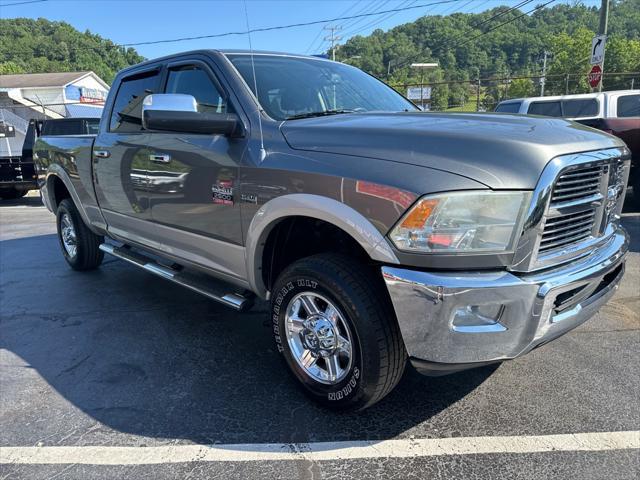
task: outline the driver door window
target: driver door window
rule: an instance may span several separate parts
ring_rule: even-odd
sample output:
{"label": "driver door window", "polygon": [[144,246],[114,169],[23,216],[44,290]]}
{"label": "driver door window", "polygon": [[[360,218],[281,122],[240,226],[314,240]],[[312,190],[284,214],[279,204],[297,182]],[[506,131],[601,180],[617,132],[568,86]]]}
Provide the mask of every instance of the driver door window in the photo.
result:
{"label": "driver door window", "polygon": [[195,66],[186,66],[170,70],[168,74],[167,83],[165,93],[176,93],[193,95],[198,103],[198,110],[203,113],[227,113],[227,106],[223,96],[205,70]]}

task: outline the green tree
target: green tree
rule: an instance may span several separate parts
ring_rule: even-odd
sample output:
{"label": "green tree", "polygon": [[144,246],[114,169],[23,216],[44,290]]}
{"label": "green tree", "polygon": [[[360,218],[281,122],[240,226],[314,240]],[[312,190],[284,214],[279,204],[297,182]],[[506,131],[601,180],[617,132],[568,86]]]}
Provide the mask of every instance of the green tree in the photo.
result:
{"label": "green tree", "polygon": [[533,81],[529,78],[516,78],[511,81],[508,92],[509,97],[513,98],[517,98],[533,96],[535,93],[535,87]]}
{"label": "green tree", "polygon": [[[447,90],[447,104],[458,104],[470,85],[453,81],[482,77],[541,76],[543,51],[552,51],[548,66],[547,93],[574,93],[589,91],[587,77],[591,40],[598,26],[599,9],[576,2],[570,5],[562,4],[523,16],[521,10],[508,11],[509,7],[501,6],[480,13],[470,14],[457,13],[447,16],[425,16],[406,24],[397,26],[388,31],[376,30],[370,37],[356,36],[345,42],[341,49],[350,56],[361,56],[356,65],[373,74],[381,77],[403,93],[405,84],[419,84],[419,71],[409,68],[412,62],[438,61],[441,75],[428,77],[431,82],[442,80],[452,81]],[[640,40],[640,0],[613,0],[611,7],[605,72],[640,72],[640,56],[638,44]],[[509,97],[536,94],[537,86],[530,80],[514,81],[506,88],[506,84],[483,85],[488,103],[505,97],[505,90]],[[438,92],[437,105],[444,105],[443,96]],[[631,77],[627,76],[618,80],[627,86]],[[613,80],[605,77],[605,85],[614,86]],[[491,19],[500,13],[499,19]],[[640,83],[639,73],[636,82]]]}
{"label": "green tree", "polygon": [[0,73],[32,73],[92,70],[110,84],[118,70],[144,60],[133,48],[123,50],[112,42],[88,31],[80,32],[65,22],[54,22],[44,19],[36,19],[18,18],[14,19],[0,19]]}

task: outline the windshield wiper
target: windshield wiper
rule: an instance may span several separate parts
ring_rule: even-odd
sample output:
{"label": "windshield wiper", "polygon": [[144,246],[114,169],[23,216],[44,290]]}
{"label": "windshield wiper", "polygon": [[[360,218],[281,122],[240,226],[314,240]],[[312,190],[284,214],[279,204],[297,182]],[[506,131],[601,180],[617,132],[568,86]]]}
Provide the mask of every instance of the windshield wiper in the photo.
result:
{"label": "windshield wiper", "polygon": [[308,118],[317,117],[348,113],[353,113],[355,110],[339,109],[333,109],[335,110],[330,110],[310,112],[302,113],[290,116],[285,119],[287,120],[301,119]]}

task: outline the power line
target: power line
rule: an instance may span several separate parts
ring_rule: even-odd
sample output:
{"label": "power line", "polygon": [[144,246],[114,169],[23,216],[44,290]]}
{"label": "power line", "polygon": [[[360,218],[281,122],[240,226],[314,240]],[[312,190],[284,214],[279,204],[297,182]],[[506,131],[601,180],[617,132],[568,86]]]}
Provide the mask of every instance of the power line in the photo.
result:
{"label": "power line", "polygon": [[[318,40],[322,34],[324,29],[320,29],[317,34],[309,45],[305,51],[307,54],[313,50]],[[362,0],[357,0],[352,4],[339,15],[341,17],[345,15],[354,9]],[[323,41],[318,45],[322,45]],[[357,11],[360,12],[360,10]]]}
{"label": "power line", "polygon": [[24,1],[11,3],[7,4],[0,4],[0,7],[16,6],[21,5],[36,3],[40,3],[48,1],[49,0],[27,0],[29,1]]}
{"label": "power line", "polygon": [[[305,53],[309,53],[309,52],[313,51],[313,47],[314,47],[318,40],[321,36],[323,32],[323,29],[321,29],[317,32],[319,33],[314,38],[305,51]],[[321,41],[320,46],[322,43]]]}
{"label": "power line", "polygon": [[[376,6],[376,2],[371,2],[370,9],[365,12],[367,13],[377,13],[381,11],[391,0],[383,0]],[[362,22],[366,22],[367,18],[359,18],[350,24],[346,25],[346,29],[360,28],[359,24],[362,24]],[[396,7],[399,8],[401,7]]]}
{"label": "power line", "polygon": [[454,13],[460,9],[465,7],[474,0],[469,0],[466,4],[461,7],[455,7],[457,6],[453,5],[450,7],[439,13],[439,15],[444,16],[450,15]]}
{"label": "power line", "polygon": [[[558,0],[550,0],[545,3],[536,7],[531,10],[489,29],[474,37],[456,45],[446,44],[442,46],[437,50],[440,52],[452,48],[456,48],[480,37],[507,24],[517,20],[550,4]],[[504,15],[520,7],[532,2],[534,0],[524,0],[517,5],[499,13],[473,26],[474,29]],[[396,70],[403,68],[421,56],[426,52],[427,48],[423,48],[420,53],[411,57],[403,62],[396,64]],[[458,40],[464,37],[464,34],[455,38],[454,40]]]}
{"label": "power line", "polygon": [[[436,5],[452,3],[465,0],[437,0],[433,2],[399,8],[390,9],[382,11],[345,16],[307,22],[303,22],[292,24],[258,28],[254,28],[247,31],[236,31],[189,37],[183,37],[168,39],[130,43],[117,44],[113,43],[112,46],[116,48],[134,47],[136,46],[169,43],[202,39],[217,38],[238,35],[246,35],[251,33],[271,31],[308,26],[312,25],[325,24],[334,22],[344,20],[382,15],[393,12],[397,12],[428,7]],[[72,47],[68,49],[71,51],[77,51],[87,49],[97,49],[101,47],[97,46],[84,46],[82,47]]]}
{"label": "power line", "polygon": [[[369,13],[374,13],[378,12],[385,3],[388,3],[388,0],[374,0],[367,3],[361,8],[354,13],[354,15],[358,14]],[[359,18],[351,22],[346,22],[341,25],[347,29],[351,29],[356,25],[364,20],[364,18]]]}
{"label": "power line", "polygon": [[[514,6],[507,9],[508,10],[503,10],[483,21],[471,25],[471,28],[477,28],[490,22],[502,16],[527,4],[532,2],[534,0],[522,0],[521,2]],[[408,60],[403,62],[396,63],[394,71],[395,70],[402,68],[411,62],[425,53],[426,49],[427,48],[423,48],[419,54],[412,57]],[[454,38],[454,41],[460,39],[464,37],[464,34]],[[442,50],[442,47],[439,49]],[[388,74],[387,80],[389,76]]]}
{"label": "power line", "polygon": [[[379,19],[375,19],[372,21],[355,29],[356,30],[351,30],[343,34],[345,36],[353,36],[371,27],[379,24],[398,14],[400,12],[394,12],[383,17]],[[399,5],[399,8],[407,5],[411,5],[416,4],[417,0],[410,1],[406,0]]]}
{"label": "power line", "polygon": [[524,0],[517,4],[511,7],[506,10],[502,10],[488,19],[485,20],[473,25],[473,28],[477,28],[490,22],[505,15],[526,5],[533,2],[535,0]]}
{"label": "power line", "polygon": [[214,34],[186,37],[131,43],[118,44],[122,47],[135,47],[135,46],[177,42],[213,38],[217,38],[236,35],[244,35],[251,33],[270,31],[293,28],[336,22],[342,20],[347,20],[386,14],[393,12],[397,12],[426,7],[441,4],[446,4],[464,0],[438,0],[433,2],[424,4],[375,12],[333,18],[285,25],[258,28],[254,28],[248,31],[236,31]]}
{"label": "power line", "polygon": [[[533,2],[535,0],[522,0],[521,2],[505,10],[502,10],[496,14],[487,19],[473,24],[469,27],[476,29],[493,21],[507,14],[524,6]],[[467,35],[463,34],[462,35],[455,37],[453,41],[455,41],[463,38]],[[447,48],[447,44],[439,48],[440,51],[444,48]],[[483,32],[483,34],[488,32],[489,30],[487,32]],[[448,44],[451,45],[451,43]]]}
{"label": "power line", "polygon": [[536,7],[528,12],[525,12],[520,15],[489,29],[482,33],[474,37],[470,38],[463,42],[455,46],[458,47],[464,45],[505,25],[513,22],[527,15],[545,7],[558,0],[550,0],[545,3]]}

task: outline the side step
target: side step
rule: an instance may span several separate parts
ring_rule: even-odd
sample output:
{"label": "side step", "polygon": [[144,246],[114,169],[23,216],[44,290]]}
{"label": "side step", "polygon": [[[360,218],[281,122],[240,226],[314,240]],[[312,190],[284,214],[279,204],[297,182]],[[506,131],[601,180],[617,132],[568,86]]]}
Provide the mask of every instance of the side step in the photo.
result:
{"label": "side step", "polygon": [[253,299],[244,296],[238,293],[227,293],[228,286],[226,283],[212,279],[203,275],[198,275],[173,269],[160,264],[154,260],[125,246],[116,246],[106,243],[99,245],[99,249],[106,253],[126,261],[149,272],[183,286],[234,309],[238,311],[245,311],[252,307],[253,303]]}

